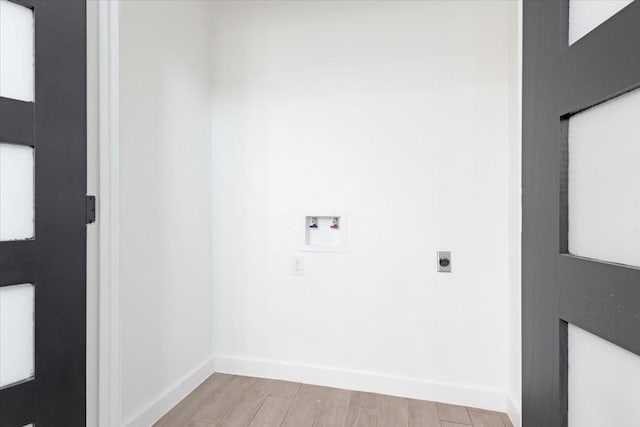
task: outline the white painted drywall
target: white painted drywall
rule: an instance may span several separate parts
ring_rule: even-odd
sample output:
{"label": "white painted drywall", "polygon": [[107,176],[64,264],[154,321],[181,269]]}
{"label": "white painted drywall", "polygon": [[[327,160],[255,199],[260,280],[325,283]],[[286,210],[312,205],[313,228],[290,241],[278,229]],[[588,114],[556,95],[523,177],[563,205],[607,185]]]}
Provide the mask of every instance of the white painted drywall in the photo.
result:
{"label": "white painted drywall", "polygon": [[122,400],[124,424],[135,419],[210,359],[212,334],[211,237],[211,92],[209,2],[173,1],[125,1],[121,3],[120,30],[120,265],[122,381]]}
{"label": "white painted drywall", "polygon": [[568,427],[600,427],[604,426],[631,427],[637,426],[640,415],[640,357],[570,323],[568,330],[568,411]]}
{"label": "white painted drywall", "polygon": [[[511,2],[474,1],[384,2],[212,2],[213,102],[213,335],[216,369],[302,380],[505,409],[509,386],[510,339],[517,335],[509,325],[511,304],[518,298],[510,288],[512,252],[519,244],[509,236],[516,226],[513,200],[518,189],[508,181],[520,173],[509,165],[519,154],[513,150],[512,108],[513,38],[517,38]],[[291,257],[298,254],[303,214],[316,211],[348,211],[349,245],[347,254],[305,254],[305,277],[291,277]],[[453,274],[436,274],[436,250],[453,251]]]}
{"label": "white painted drywall", "polygon": [[509,310],[509,373],[507,410],[515,427],[521,427],[522,374],[521,329],[521,250],[522,206],[521,200],[522,188],[522,136],[522,107],[522,0],[510,2],[510,66],[509,85],[510,107],[509,130],[509,174],[508,178],[509,188],[509,283],[510,287]]}

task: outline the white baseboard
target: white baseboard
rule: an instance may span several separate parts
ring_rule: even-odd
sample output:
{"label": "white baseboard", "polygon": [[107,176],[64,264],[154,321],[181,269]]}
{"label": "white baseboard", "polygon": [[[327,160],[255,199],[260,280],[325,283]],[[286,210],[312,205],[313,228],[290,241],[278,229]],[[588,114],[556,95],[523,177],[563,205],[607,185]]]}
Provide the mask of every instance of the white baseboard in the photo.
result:
{"label": "white baseboard", "polygon": [[382,394],[461,405],[503,412],[507,412],[507,398],[506,393],[497,390],[478,388],[471,386],[435,382],[426,380],[330,367],[307,365],[305,364],[219,355],[214,357],[216,372],[292,381],[338,388],[378,393]]}
{"label": "white baseboard", "polygon": [[521,411],[518,405],[508,396],[507,403],[507,411],[506,411],[510,418],[514,426],[515,427],[522,427],[522,420]]}
{"label": "white baseboard", "polygon": [[178,403],[211,375],[214,371],[214,361],[211,359],[202,364],[166,390],[155,400],[126,421],[124,425],[128,427],[147,427],[151,426]]}

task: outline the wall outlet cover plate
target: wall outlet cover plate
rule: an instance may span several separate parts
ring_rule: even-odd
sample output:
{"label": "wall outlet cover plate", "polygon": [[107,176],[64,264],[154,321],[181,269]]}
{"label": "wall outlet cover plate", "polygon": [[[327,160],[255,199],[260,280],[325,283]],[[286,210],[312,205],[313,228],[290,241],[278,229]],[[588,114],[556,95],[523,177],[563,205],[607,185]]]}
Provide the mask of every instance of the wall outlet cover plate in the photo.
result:
{"label": "wall outlet cover plate", "polygon": [[450,273],[452,270],[452,259],[450,251],[437,251],[437,272],[445,272]]}

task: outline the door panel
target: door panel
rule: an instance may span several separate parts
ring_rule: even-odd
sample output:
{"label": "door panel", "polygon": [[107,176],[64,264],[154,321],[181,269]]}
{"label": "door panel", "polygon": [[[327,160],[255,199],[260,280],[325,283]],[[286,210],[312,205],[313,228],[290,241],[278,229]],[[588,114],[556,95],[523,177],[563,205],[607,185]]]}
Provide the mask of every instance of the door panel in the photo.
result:
{"label": "door panel", "polygon": [[634,90],[572,116],[568,120],[568,252],[573,255],[640,267],[640,191],[640,175],[637,170],[640,163],[640,145],[637,140],[640,133],[640,90]]}
{"label": "door panel", "polygon": [[30,102],[34,100],[34,18],[33,9],[7,0],[0,0],[0,96]]}
{"label": "door panel", "polygon": [[5,387],[9,385],[32,379],[34,372],[34,288],[32,284],[21,284],[12,286],[0,287],[0,387]]}
{"label": "door panel", "polygon": [[599,26],[634,0],[569,0],[569,45],[574,43]]}
{"label": "door panel", "polygon": [[[626,99],[618,97],[640,86],[640,56],[636,53],[640,38],[640,2],[632,2],[570,45],[569,30],[570,5],[568,1],[543,1],[527,0],[524,4],[523,107],[523,426],[567,427],[569,354],[568,329],[578,327],[636,354],[640,354],[640,269],[610,262],[634,262],[631,258],[620,255],[625,249],[616,248],[619,237],[607,234],[624,225],[625,218],[612,216],[632,213],[621,211],[635,196],[623,186],[633,186],[633,177],[624,167],[626,160],[615,156],[632,156],[637,149],[638,139],[628,138],[628,133],[614,126],[629,112],[611,111],[611,105]],[[599,227],[600,239],[591,239],[591,249],[578,249],[569,242],[570,231],[583,233],[579,238],[589,237],[589,227]],[[587,210],[596,206],[599,196],[602,203],[609,203],[598,216]],[[596,113],[608,110],[608,117]],[[607,193],[607,185],[616,186]],[[610,220],[619,222],[609,227]]]}
{"label": "door panel", "polygon": [[0,143],[0,241],[23,240],[34,238],[34,152],[33,147]]}
{"label": "door panel", "polygon": [[[637,400],[640,395],[640,356],[627,351],[573,325],[569,325],[568,343],[571,350],[568,355],[570,368],[569,373],[569,427],[597,427],[610,426],[631,427],[637,425],[640,418],[640,407]],[[611,405],[614,401],[616,410],[603,412],[602,408]]]}
{"label": "door panel", "polygon": [[[85,426],[86,230],[85,219],[86,167],[86,53],[85,2],[80,0],[1,0],[0,21],[0,66],[0,248],[0,417],[0,426],[19,427],[30,424],[45,426]],[[29,21],[32,37],[29,41]]]}
{"label": "door panel", "polygon": [[[560,90],[554,97],[559,107],[559,113],[563,116],[576,113],[624,93],[637,87],[640,70],[640,59],[637,54],[637,41],[640,37],[640,26],[637,21],[638,1],[633,2],[603,23],[573,45],[568,46],[568,5],[566,0],[555,0],[546,5],[542,4],[536,7],[554,9],[553,21],[538,24],[549,29],[553,26],[557,31],[561,25],[563,30],[552,33],[555,40],[556,59],[559,63],[560,69],[554,71]],[[532,1],[526,0],[525,4]]]}

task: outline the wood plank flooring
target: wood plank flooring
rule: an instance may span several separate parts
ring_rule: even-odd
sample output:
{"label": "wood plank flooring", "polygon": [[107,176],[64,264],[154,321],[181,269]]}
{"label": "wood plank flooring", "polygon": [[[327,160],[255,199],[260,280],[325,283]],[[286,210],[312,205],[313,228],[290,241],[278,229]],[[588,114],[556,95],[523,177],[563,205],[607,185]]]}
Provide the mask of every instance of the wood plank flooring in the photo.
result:
{"label": "wood plank flooring", "polygon": [[514,427],[506,414],[491,411],[417,400],[282,381],[222,374],[214,374],[156,423],[156,427],[380,427]]}

